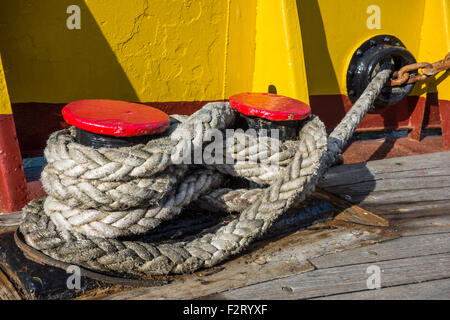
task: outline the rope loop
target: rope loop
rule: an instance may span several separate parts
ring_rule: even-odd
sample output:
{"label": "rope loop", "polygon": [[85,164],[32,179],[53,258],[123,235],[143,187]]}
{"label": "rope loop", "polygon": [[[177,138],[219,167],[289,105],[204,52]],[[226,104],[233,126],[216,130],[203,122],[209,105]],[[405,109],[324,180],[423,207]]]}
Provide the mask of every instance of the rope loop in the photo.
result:
{"label": "rope loop", "polygon": [[[226,136],[227,131],[235,126],[236,115],[227,102],[209,103],[189,117],[171,116],[171,130],[146,144],[116,149],[94,149],[75,143],[73,129],[58,131],[50,136],[45,152],[48,163],[42,174],[42,182],[49,197],[32,201],[23,209],[24,217],[20,230],[28,244],[55,259],[100,271],[135,277],[186,273],[215,265],[243,251],[254,240],[264,234],[283,213],[304,200],[312,193],[319,179],[336,158],[380,92],[390,75],[390,69],[379,73],[329,137],[323,124],[317,116],[310,116],[299,130],[297,139],[281,143],[272,139],[238,131]],[[181,214],[186,209],[205,208],[210,211],[238,212],[228,223],[181,240],[169,240],[158,242],[131,241],[124,238],[150,232],[164,222]],[[206,153],[215,159],[232,160],[227,162],[196,163],[196,152],[204,157]],[[245,180],[248,188],[232,188],[229,182],[231,176]],[[227,137],[221,141],[211,139],[217,132]],[[269,148],[278,142],[278,148]]]}

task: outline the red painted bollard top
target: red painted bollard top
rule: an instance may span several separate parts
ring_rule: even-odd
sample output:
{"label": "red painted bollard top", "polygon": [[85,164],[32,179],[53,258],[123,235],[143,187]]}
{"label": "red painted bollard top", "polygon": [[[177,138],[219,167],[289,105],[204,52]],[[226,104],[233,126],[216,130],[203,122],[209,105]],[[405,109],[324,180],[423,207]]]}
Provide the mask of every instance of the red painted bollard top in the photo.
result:
{"label": "red painted bollard top", "polygon": [[306,104],[298,100],[283,96],[266,93],[243,93],[231,96],[229,100],[231,107],[235,109],[239,112],[247,116],[254,116],[263,118],[272,121],[278,121],[299,120],[304,119],[311,113],[311,108]]}
{"label": "red painted bollard top", "polygon": [[68,104],[62,109],[62,114],[66,122],[80,129],[94,133],[119,137],[128,137],[154,134],[163,132],[168,128],[170,123],[168,115],[160,110],[140,104],[121,101],[109,100],[80,100]]}

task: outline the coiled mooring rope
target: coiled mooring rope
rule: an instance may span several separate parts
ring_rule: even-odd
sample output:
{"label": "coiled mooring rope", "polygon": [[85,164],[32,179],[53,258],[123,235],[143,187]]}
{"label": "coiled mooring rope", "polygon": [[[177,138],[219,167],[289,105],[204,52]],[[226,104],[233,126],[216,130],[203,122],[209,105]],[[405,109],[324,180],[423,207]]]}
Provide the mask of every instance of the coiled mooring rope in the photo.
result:
{"label": "coiled mooring rope", "polygon": [[[182,122],[167,134],[144,145],[115,149],[92,149],[76,143],[70,130],[57,132],[50,137],[45,153],[48,163],[42,174],[43,185],[49,196],[45,199],[32,201],[23,209],[24,217],[20,230],[28,244],[55,259],[97,270],[135,276],[193,272],[199,268],[210,267],[242,251],[255,239],[263,235],[278,218],[292,206],[302,201],[313,192],[319,179],[336,158],[379,94],[390,75],[390,69],[378,73],[352,108],[328,138],[324,126],[317,117],[311,116],[299,131],[298,140],[288,141],[277,155],[280,165],[277,170],[264,163],[251,162],[251,145],[242,147],[243,160],[231,165],[212,164],[207,166],[173,164],[177,157],[171,157],[171,150],[186,140],[181,139],[180,131],[187,132],[194,148],[204,148],[202,142],[209,129],[223,130],[233,126],[235,114],[227,103],[210,103],[189,117],[173,117]],[[201,234],[182,241],[155,243],[122,240],[120,236],[146,232],[156,227],[161,221],[171,219],[177,215],[191,202],[213,210],[236,211],[241,213],[235,219],[211,233]],[[229,175],[238,176],[260,184],[260,188],[232,190],[223,185]]]}

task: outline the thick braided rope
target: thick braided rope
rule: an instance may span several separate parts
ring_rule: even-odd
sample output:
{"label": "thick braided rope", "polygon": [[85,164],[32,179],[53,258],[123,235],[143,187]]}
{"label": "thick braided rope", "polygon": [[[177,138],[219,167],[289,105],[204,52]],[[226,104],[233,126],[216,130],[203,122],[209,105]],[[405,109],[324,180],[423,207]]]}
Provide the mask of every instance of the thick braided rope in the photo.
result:
{"label": "thick braided rope", "polygon": [[[276,179],[280,169],[285,167],[291,162],[295,152],[295,141],[288,141],[280,145],[279,140],[268,137],[260,136],[233,130],[233,134],[227,137],[222,148],[218,150],[217,156],[223,160],[222,163],[214,162],[210,167],[214,168],[223,173],[234,176],[241,177],[259,184],[267,184]],[[226,104],[221,105],[207,104],[207,105],[187,119],[185,119],[175,130],[171,136],[172,141],[177,144],[176,150],[182,150],[186,151],[190,148],[202,151],[205,141],[210,141],[211,128],[223,131],[234,123],[235,117],[235,112]],[[184,153],[180,152],[176,152],[172,158],[175,163],[180,163],[186,157],[190,157],[193,152]],[[231,159],[230,164],[225,163],[227,158]],[[192,146],[187,146],[186,143],[192,143]]]}
{"label": "thick braided rope", "polygon": [[21,230],[29,244],[52,257],[66,262],[79,264],[95,269],[147,275],[190,272],[202,267],[209,267],[242,250],[254,239],[266,231],[279,215],[287,209],[297,197],[303,199],[312,192],[319,176],[321,162],[321,158],[325,152],[327,142],[325,128],[318,118],[313,118],[300,131],[298,146],[298,151],[294,159],[277,181],[264,191],[263,196],[251,206],[242,212],[238,218],[220,228],[214,233],[204,235],[186,243],[182,242],[155,244],[121,241],[113,239],[90,237],[68,230],[60,229],[41,211],[37,212],[33,206],[25,208],[26,219],[21,226]]}
{"label": "thick braided rope", "polygon": [[[50,135],[44,153],[48,165],[44,170],[44,179],[47,179],[45,185],[51,185],[47,192],[55,191],[55,197],[63,201],[65,196],[77,197],[79,191],[83,191],[83,188],[62,190],[66,186],[60,182],[51,180],[56,176],[57,180],[67,179],[68,181],[81,180],[92,182],[118,182],[122,183],[140,178],[152,177],[156,174],[164,170],[171,164],[171,151],[174,145],[168,136],[175,130],[179,123],[185,120],[185,116],[176,115],[170,117],[170,129],[159,138],[153,139],[146,144],[141,144],[130,147],[120,148],[103,148],[95,149],[81,145],[75,142],[76,131],[73,127],[66,130],[57,131]],[[160,187],[153,189],[150,185],[155,182],[159,186],[165,178],[158,177],[158,179],[141,182],[143,187],[158,191]],[[178,172],[186,167],[171,168]],[[99,200],[99,205],[104,205],[107,200]],[[94,192],[88,186],[87,193]],[[105,188],[105,183],[96,189]],[[95,203],[97,195],[92,199]],[[109,203],[117,201],[113,198]],[[57,192],[63,193],[57,196]],[[45,174],[46,170],[51,172]],[[92,201],[87,200],[83,203]]]}
{"label": "thick braided rope", "polygon": [[215,232],[201,235],[189,241],[154,244],[93,237],[89,238],[82,234],[63,229],[58,229],[48,216],[43,213],[42,202],[33,201],[24,209],[25,219],[20,228],[28,244],[57,259],[86,266],[96,270],[113,271],[133,275],[150,275],[191,272],[203,267],[210,267],[243,250],[251,241],[264,233],[278,217],[295,203],[302,201],[313,191],[318,180],[341,150],[336,146],[342,146],[351,135],[379,93],[390,74],[390,71],[382,71],[375,78],[352,109],[346,116],[327,141],[324,125],[314,116],[300,131],[297,151],[292,161],[272,184],[263,190],[259,198],[235,219]]}

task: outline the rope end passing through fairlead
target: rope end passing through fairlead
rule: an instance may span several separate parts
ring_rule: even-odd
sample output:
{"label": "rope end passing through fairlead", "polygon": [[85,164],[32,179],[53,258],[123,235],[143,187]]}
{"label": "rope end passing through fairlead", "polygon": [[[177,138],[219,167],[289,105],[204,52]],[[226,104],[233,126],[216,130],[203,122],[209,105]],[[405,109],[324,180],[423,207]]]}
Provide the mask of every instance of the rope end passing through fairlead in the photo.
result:
{"label": "rope end passing through fairlead", "polygon": [[[33,201],[24,208],[24,220],[19,229],[28,244],[55,259],[102,272],[116,273],[131,277],[187,273],[215,265],[244,250],[253,241],[262,235],[288,209],[312,193],[319,179],[341,151],[389,78],[391,70],[383,70],[377,74],[346,116],[328,137],[323,123],[315,115],[304,119],[295,139],[283,141],[280,150],[253,162],[256,150],[252,144],[236,144],[233,163],[189,164],[174,164],[171,157],[172,148],[188,139],[191,146],[205,150],[208,146],[200,142],[214,130],[222,132],[235,127],[236,113],[227,102],[209,103],[191,116],[170,122],[176,126],[142,144],[112,148],[95,148],[78,143],[74,130],[62,130],[51,135],[45,153],[48,163],[42,175],[43,185],[49,196],[45,200]],[[123,236],[136,235],[155,230],[162,222],[169,221],[182,213],[188,205],[204,201],[202,207],[240,212],[236,218],[210,232],[202,233],[186,239],[154,243],[124,240]],[[236,197],[236,190],[225,184],[229,176],[235,176],[257,184],[252,188],[239,188],[240,197]],[[230,144],[226,139],[216,151],[226,153]],[[267,161],[276,155],[279,164],[276,170]],[[258,136],[252,140],[262,144],[265,140]],[[237,138],[231,134],[227,139]]]}

